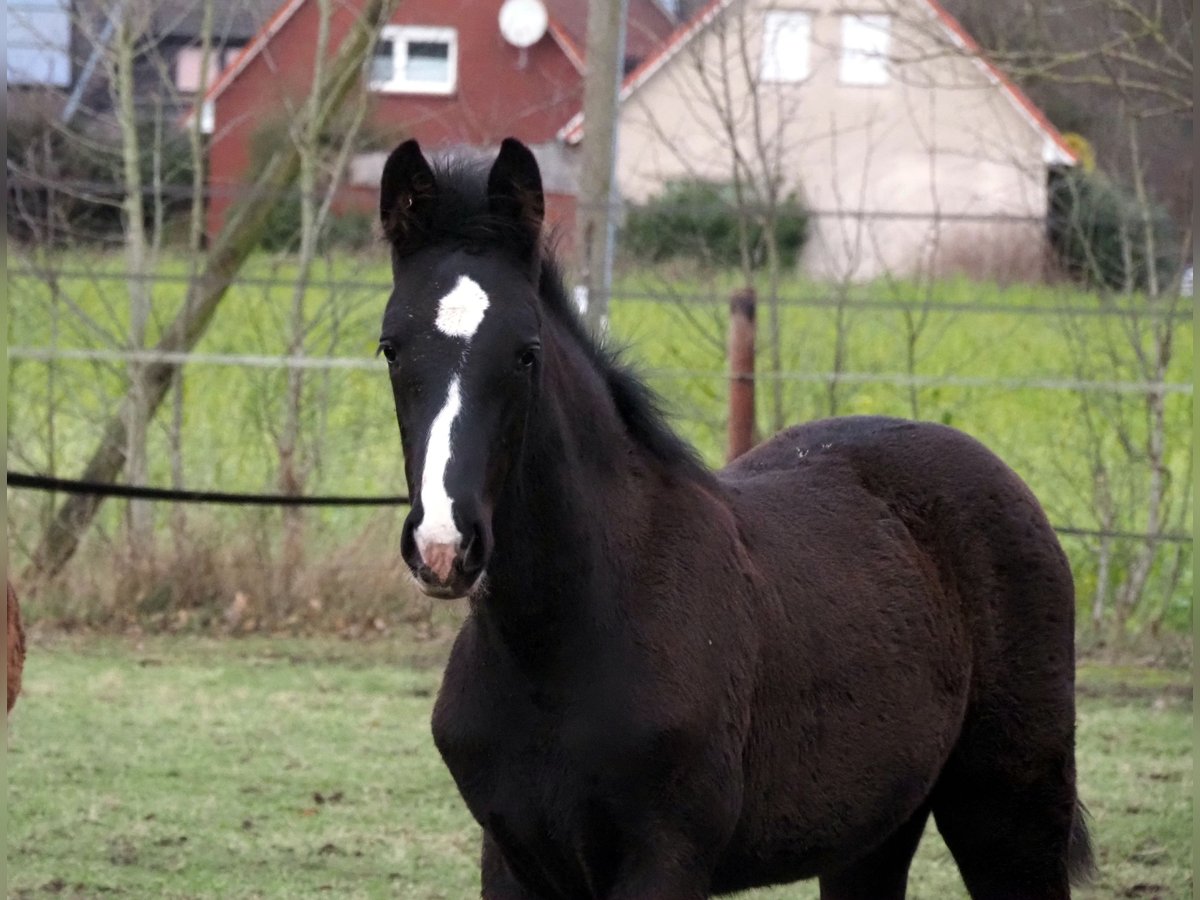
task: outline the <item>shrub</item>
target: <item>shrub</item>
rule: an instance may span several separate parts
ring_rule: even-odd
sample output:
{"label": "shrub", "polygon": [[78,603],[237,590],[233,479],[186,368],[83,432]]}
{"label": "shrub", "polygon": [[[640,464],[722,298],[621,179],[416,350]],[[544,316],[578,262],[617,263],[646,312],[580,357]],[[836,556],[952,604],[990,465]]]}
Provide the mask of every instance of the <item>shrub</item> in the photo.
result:
{"label": "shrub", "polygon": [[1177,263],[1178,234],[1173,222],[1162,206],[1152,205],[1149,211],[1149,225],[1155,248],[1153,261],[1148,256],[1146,216],[1139,202],[1129,189],[1119,185],[1100,172],[1073,169],[1057,171],[1051,175],[1049,237],[1060,262],[1069,273],[1087,284],[1115,289],[1146,289],[1152,265],[1160,285],[1165,285]]}
{"label": "shrub", "polygon": [[[8,125],[7,161],[11,180],[7,187],[8,235],[21,240],[35,240],[54,245],[92,243],[103,245],[120,242],[123,234],[121,204],[125,191],[120,135],[92,121],[81,120],[74,131],[65,131],[53,113],[41,108],[11,116]],[[141,119],[137,124],[146,226],[152,227],[157,205],[161,209],[168,234],[186,226],[192,201],[191,189],[194,166],[186,134]],[[154,197],[155,179],[161,183],[161,195]]]}
{"label": "shrub", "polygon": [[375,243],[377,236],[374,228],[375,216],[365,212],[353,211],[332,215],[326,226],[323,246],[348,250],[363,250]]}
{"label": "shrub", "polygon": [[[319,251],[323,252],[330,249],[361,250],[371,246],[375,239],[374,216],[357,210],[340,213],[331,212],[319,234],[317,244]],[[299,192],[293,188],[274,203],[268,217],[260,245],[265,251],[291,253],[298,251],[300,243],[301,217]]]}
{"label": "shrub", "polygon": [[[717,266],[737,266],[742,262],[739,239],[739,214],[731,185],[697,179],[669,183],[662,195],[643,204],[631,206],[627,214],[623,234],[623,245],[636,260],[653,262],[676,258],[686,258]],[[793,194],[782,201],[776,211],[776,235],[780,256],[786,260],[795,260],[807,238],[808,212]],[[763,223],[755,221],[750,224],[751,263],[757,269],[767,260]]]}
{"label": "shrub", "polygon": [[295,252],[299,247],[301,219],[299,191],[294,188],[273,199],[260,241],[260,247],[267,252]]}

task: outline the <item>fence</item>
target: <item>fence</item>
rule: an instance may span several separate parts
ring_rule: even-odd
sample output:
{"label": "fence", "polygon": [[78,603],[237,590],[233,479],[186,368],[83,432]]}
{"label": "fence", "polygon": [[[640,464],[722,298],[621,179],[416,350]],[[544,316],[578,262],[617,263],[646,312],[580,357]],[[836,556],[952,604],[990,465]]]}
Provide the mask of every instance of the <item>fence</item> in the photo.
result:
{"label": "fence", "polygon": [[[171,593],[163,613],[252,590],[265,596],[262,620],[284,621],[297,613],[285,594],[303,594],[328,611],[339,591],[364,597],[355,615],[370,622],[395,613],[367,591],[395,595],[403,581],[395,551],[402,510],[317,506],[296,518],[264,504],[283,484],[290,495],[396,499],[405,483],[392,403],[381,363],[374,358],[379,316],[391,288],[385,253],[323,249],[297,298],[295,258],[262,254],[239,273],[209,333],[193,352],[166,353],[145,349],[183,304],[195,276],[191,260],[168,250],[151,272],[131,276],[120,259],[104,251],[17,247],[10,253],[9,470],[68,480],[78,477],[107,417],[128,386],[130,368],[157,361],[180,365],[179,374],[148,436],[147,485],[200,494],[259,495],[258,506],[193,509],[166,503],[152,509],[159,577],[189,558],[220,584],[210,592]],[[1150,570],[1133,614],[1177,624],[1190,615],[1191,563],[1187,491],[1191,424],[1190,305],[1086,294],[1067,285],[1037,287],[914,277],[815,283],[787,274],[774,293],[760,286],[755,432],[760,438],[781,424],[832,414],[877,413],[933,419],[963,428],[991,446],[1029,481],[1064,538],[1079,580],[1084,613],[1108,617],[1149,553]],[[674,262],[650,265],[627,262],[613,285],[611,331],[629,344],[628,357],[662,396],[679,429],[711,463],[724,458],[730,370],[726,361],[729,295],[740,281],[733,272]],[[108,587],[80,573],[139,555],[126,544],[128,505],[106,507],[66,577],[79,596],[103,596],[108,607],[120,607],[122,590],[140,596],[124,614],[144,618],[155,580]],[[62,493],[9,490],[9,518],[14,568],[20,572],[50,522]],[[128,346],[130,284],[144,285],[152,301],[145,346]],[[300,526],[305,550],[295,572],[284,575],[281,534]],[[1175,347],[1159,369],[1146,363],[1164,333]],[[202,565],[187,546],[207,548]]]}

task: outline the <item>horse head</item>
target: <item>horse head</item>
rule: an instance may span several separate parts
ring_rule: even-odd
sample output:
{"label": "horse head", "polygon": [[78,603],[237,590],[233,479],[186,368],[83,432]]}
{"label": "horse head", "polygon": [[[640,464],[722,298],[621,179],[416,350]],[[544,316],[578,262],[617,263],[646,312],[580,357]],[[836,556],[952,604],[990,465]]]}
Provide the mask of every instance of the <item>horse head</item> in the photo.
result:
{"label": "horse head", "polygon": [[544,206],[541,178],[533,154],[516,140],[506,139],[483,185],[469,168],[433,170],[413,139],[399,145],[388,158],[382,178],[380,216],[392,250],[393,288],[383,318],[379,351],[386,358],[395,404],[412,507],[402,530],[401,553],[421,588],[432,597],[464,597],[480,584],[492,550],[491,516],[513,460],[520,450],[526,419],[538,389],[541,371],[541,314],[538,297],[541,232]]}

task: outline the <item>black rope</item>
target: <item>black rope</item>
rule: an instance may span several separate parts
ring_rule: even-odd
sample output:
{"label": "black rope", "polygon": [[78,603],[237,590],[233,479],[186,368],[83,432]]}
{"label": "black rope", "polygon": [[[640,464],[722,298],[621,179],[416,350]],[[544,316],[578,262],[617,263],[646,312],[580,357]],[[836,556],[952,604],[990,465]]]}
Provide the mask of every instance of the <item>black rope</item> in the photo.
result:
{"label": "black rope", "polygon": [[1052,526],[1056,532],[1063,535],[1072,536],[1137,540],[1170,543],[1190,543],[1194,540],[1190,534],[1166,532],[1155,535],[1137,532],[1113,530],[1091,529],[1080,528],[1071,526]]}
{"label": "black rope", "polygon": [[[121,498],[176,502],[266,506],[372,506],[409,505],[410,499],[404,495],[374,497],[352,496],[300,496],[269,494],[253,494],[165,489],[66,479],[9,471],[6,476],[9,487]],[[1174,543],[1190,543],[1193,539],[1191,535],[1180,533],[1164,533],[1153,535],[1137,532],[1088,529],[1071,526],[1052,526],[1057,533],[1069,536],[1122,539]]]}
{"label": "black rope", "polygon": [[9,487],[77,494],[173,502],[265,506],[374,506],[407,505],[410,499],[403,495],[375,497],[353,496],[303,496],[272,494],[255,494],[169,489],[65,479],[8,471],[7,482]]}

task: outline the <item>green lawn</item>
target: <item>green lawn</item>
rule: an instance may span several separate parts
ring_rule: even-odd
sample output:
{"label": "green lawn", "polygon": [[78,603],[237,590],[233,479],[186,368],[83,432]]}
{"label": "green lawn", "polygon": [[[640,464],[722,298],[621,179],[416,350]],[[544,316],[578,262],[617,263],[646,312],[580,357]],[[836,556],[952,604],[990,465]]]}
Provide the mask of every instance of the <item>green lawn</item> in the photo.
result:
{"label": "green lawn", "polygon": [[[34,641],[26,670],[25,692],[10,723],[8,742],[8,848],[10,897],[346,897],[457,898],[477,896],[477,833],[432,745],[427,724],[444,644],[278,640],[56,638]],[[1189,673],[1086,668],[1081,675],[1079,760],[1083,795],[1090,808],[1101,868],[1099,881],[1078,895],[1087,898],[1182,898],[1191,896],[1192,796],[1192,706]],[[945,850],[931,827],[913,871],[910,897],[940,900],[965,896]],[[748,894],[754,898],[815,898],[815,884]]]}

